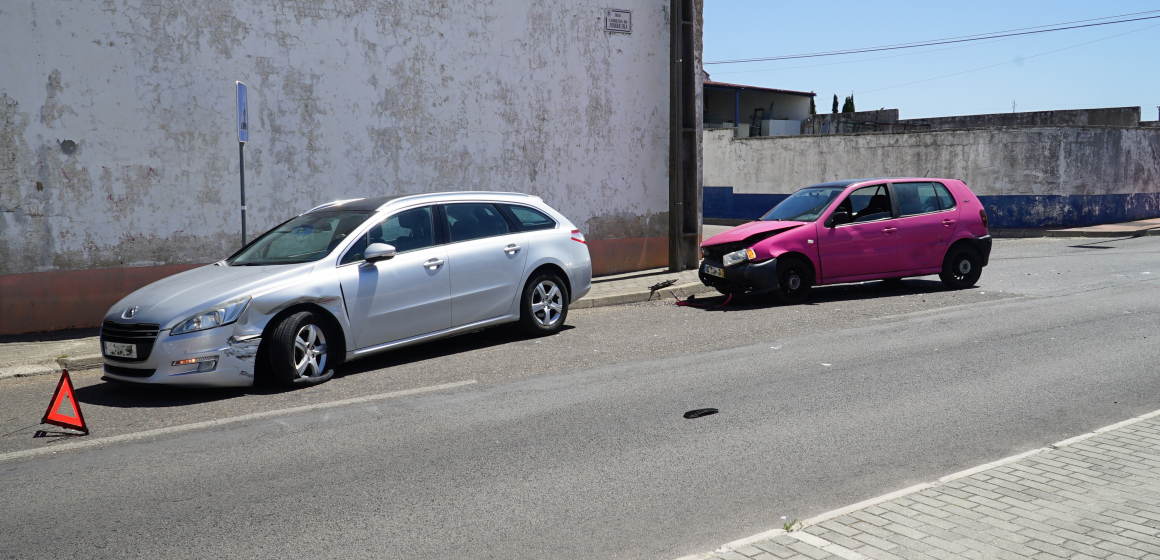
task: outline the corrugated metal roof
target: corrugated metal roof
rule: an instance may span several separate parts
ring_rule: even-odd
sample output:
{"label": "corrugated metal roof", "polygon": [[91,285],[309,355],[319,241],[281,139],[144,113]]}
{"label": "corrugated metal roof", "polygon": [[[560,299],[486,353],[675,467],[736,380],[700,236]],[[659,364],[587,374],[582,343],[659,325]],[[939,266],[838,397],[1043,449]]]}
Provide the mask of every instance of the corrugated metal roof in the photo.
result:
{"label": "corrugated metal roof", "polygon": [[726,89],[751,90],[756,91],[762,91],[812,97],[816,97],[816,93],[770,88],[755,86],[735,84],[706,80],[702,83],[707,87]]}

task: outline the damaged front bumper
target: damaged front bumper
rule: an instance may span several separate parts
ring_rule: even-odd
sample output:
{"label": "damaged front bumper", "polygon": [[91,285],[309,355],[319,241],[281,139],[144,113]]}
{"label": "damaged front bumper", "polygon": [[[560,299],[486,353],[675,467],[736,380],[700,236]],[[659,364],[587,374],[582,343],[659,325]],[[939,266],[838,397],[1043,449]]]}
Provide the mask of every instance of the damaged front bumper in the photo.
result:
{"label": "damaged front bumper", "polygon": [[[724,293],[745,293],[758,294],[772,291],[779,288],[777,273],[777,258],[772,258],[765,261],[745,263],[730,267],[724,267],[721,262],[705,259],[700,266],[698,276],[703,284]],[[707,272],[707,266],[722,271],[723,277]]]}
{"label": "damaged front bumper", "polygon": [[104,378],[113,381],[137,384],[150,384],[195,387],[247,387],[253,385],[256,360],[261,341],[261,335],[234,336],[232,325],[173,336],[166,330],[160,332],[147,358],[137,361],[129,361],[104,355]]}

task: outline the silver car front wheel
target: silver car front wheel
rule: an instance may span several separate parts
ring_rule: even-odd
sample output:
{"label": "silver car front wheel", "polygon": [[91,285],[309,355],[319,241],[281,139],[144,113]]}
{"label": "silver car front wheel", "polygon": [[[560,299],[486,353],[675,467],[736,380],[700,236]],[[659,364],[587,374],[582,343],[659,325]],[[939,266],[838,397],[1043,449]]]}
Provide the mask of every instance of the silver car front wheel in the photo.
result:
{"label": "silver car front wheel", "polygon": [[328,343],[328,325],[312,312],[299,312],[284,319],[275,330],[270,341],[270,369],[275,379],[285,385],[296,386],[320,383],[333,377],[337,356],[332,355],[334,346]]}

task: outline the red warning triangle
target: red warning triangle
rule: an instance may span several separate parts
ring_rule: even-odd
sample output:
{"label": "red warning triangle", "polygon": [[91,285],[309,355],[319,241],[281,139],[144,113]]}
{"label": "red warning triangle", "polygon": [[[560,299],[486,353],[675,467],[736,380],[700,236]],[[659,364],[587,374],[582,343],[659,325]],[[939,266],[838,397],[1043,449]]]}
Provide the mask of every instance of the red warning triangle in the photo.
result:
{"label": "red warning triangle", "polygon": [[[79,404],[75,398],[73,386],[67,370],[63,370],[60,380],[41,423],[49,424],[82,431],[85,435],[89,434]],[[61,412],[62,406],[66,402],[76,416],[70,416]]]}

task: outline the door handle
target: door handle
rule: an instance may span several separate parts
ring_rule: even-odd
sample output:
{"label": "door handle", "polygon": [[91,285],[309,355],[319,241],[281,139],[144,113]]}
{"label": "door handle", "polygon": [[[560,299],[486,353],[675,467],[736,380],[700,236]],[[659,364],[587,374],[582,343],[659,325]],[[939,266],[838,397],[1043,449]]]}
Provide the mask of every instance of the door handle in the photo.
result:
{"label": "door handle", "polygon": [[956,220],[945,219],[942,223],[947,226],[951,226],[956,224]]}
{"label": "door handle", "polygon": [[509,244],[504,248],[504,252],[509,254],[513,254],[519,251],[521,248],[520,246],[513,244]]}
{"label": "door handle", "polygon": [[889,234],[893,233],[897,231],[897,228],[884,228],[882,231],[887,234]]}
{"label": "door handle", "polygon": [[423,265],[424,267],[434,269],[444,264],[445,260],[440,259],[436,258],[432,258],[424,262]]}

